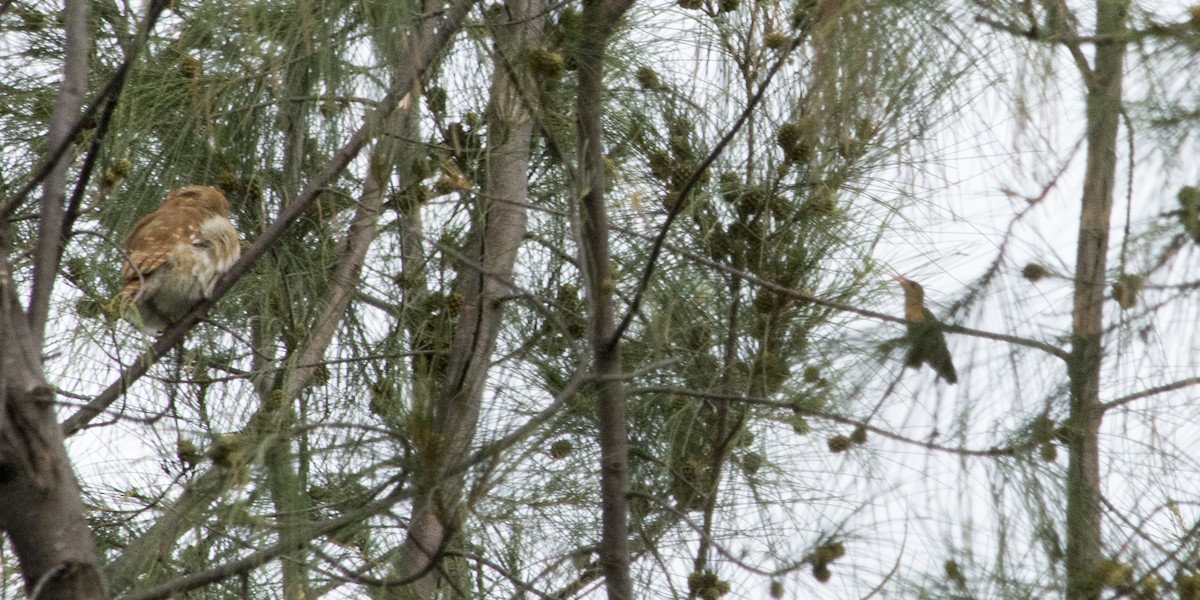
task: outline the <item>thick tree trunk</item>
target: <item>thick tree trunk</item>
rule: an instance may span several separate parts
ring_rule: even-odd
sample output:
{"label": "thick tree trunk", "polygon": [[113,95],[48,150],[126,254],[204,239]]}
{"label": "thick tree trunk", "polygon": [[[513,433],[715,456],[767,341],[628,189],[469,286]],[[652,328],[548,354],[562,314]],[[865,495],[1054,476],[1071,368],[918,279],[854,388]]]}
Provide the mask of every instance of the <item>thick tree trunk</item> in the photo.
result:
{"label": "thick tree trunk", "polygon": [[526,231],[526,196],[533,124],[521,90],[533,89],[528,79],[519,85],[512,77],[523,77],[523,50],[537,43],[541,35],[544,7],[543,0],[510,0],[503,11],[505,21],[496,26],[497,50],[488,125],[489,143],[485,175],[473,231],[465,254],[470,263],[462,265],[454,293],[462,299],[434,412],[434,426],[439,442],[423,449],[421,489],[414,504],[410,529],[400,560],[402,576],[416,578],[409,586],[396,590],[392,597],[433,599],[439,583],[438,557],[463,515],[461,476],[443,472],[468,452],[474,438],[490,364],[503,317],[502,297],[509,295],[518,250]]}
{"label": "thick tree trunk", "polygon": [[0,338],[5,341],[0,351],[0,502],[0,531],[6,533],[18,558],[28,595],[41,599],[73,600],[106,598],[96,552],[84,511],[79,488],[66,452],[54,410],[54,391],[42,376],[41,355],[13,289],[13,282],[5,254],[0,250]]}
{"label": "thick tree trunk", "polygon": [[605,158],[603,152],[601,119],[603,112],[605,51],[613,30],[633,0],[587,0],[584,4],[582,21],[592,28],[581,37],[577,60],[579,88],[577,93],[578,147],[578,192],[580,199],[580,246],[588,299],[589,329],[598,397],[599,442],[601,453],[601,526],[600,560],[610,600],[631,600],[633,596],[630,572],[628,443],[625,387],[622,381],[621,343],[617,337],[614,303],[614,283],[609,249],[606,198]]}
{"label": "thick tree trunk", "polygon": [[28,312],[20,306],[9,259],[8,223],[0,224],[0,371],[0,533],[6,534],[18,558],[28,596],[40,599],[98,599],[107,597],[99,569],[99,560],[84,512],[80,489],[64,446],[62,432],[57,423],[54,388],[45,380],[42,359],[43,333],[48,320],[51,292],[57,279],[71,150],[69,145],[77,127],[86,87],[89,47],[89,2],[68,0],[63,13],[66,39],[63,78],[47,136],[48,159],[52,165],[44,180],[37,243],[33,257],[33,283]]}
{"label": "thick tree trunk", "polygon": [[1102,418],[1100,392],[1103,320],[1108,242],[1116,167],[1116,146],[1121,110],[1124,43],[1118,40],[1125,27],[1127,4],[1124,0],[1098,0],[1096,36],[1100,39],[1117,38],[1097,43],[1094,68],[1084,75],[1087,86],[1087,159],[1077,253],[1073,318],[1072,352],[1069,361],[1070,391],[1070,411],[1066,426],[1069,457],[1067,480],[1067,597],[1076,600],[1099,598],[1101,582],[1096,570],[1102,559],[1099,453],[1098,433]]}

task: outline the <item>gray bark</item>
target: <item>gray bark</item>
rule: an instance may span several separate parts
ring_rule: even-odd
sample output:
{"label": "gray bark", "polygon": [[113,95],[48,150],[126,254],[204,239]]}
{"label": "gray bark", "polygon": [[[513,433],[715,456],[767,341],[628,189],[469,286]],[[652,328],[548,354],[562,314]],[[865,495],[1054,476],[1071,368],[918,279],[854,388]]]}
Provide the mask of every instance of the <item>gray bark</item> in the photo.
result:
{"label": "gray bark", "polygon": [[90,38],[88,25],[89,3],[82,0],[68,0],[64,11],[65,25],[65,42],[63,78],[51,117],[47,140],[47,159],[53,165],[43,182],[38,231],[38,246],[34,256],[34,279],[28,315],[32,340],[37,347],[41,347],[49,311],[50,295],[56,281],[60,258],[61,237],[67,233],[63,231],[67,179],[72,153],[70,145],[79,121],[87,84]]}
{"label": "gray bark", "polygon": [[478,199],[476,218],[466,251],[466,260],[454,289],[462,299],[435,410],[434,425],[441,443],[423,450],[420,490],[414,503],[410,529],[400,557],[401,576],[417,578],[407,587],[392,595],[407,598],[434,598],[440,581],[436,562],[462,516],[462,476],[446,472],[471,449],[491,360],[503,318],[502,298],[512,292],[511,282],[518,249],[526,231],[526,193],[533,123],[521,89],[531,89],[528,79],[512,67],[523,48],[536,44],[542,32],[543,0],[512,0],[505,5],[503,21],[497,25],[498,49],[488,117],[489,146],[483,185]]}
{"label": "gray bark", "polygon": [[610,36],[622,16],[632,4],[632,0],[587,0],[581,19],[592,28],[581,37],[578,60],[577,124],[579,137],[577,186],[580,199],[580,245],[588,300],[589,334],[598,399],[599,442],[601,453],[601,525],[600,560],[610,600],[628,600],[633,598],[630,570],[628,442],[626,416],[626,391],[622,379],[621,346],[615,318],[614,287],[608,237],[609,225],[605,202],[606,182],[601,120],[603,112],[605,52]]}
{"label": "gray bark", "polygon": [[66,40],[63,79],[52,115],[47,140],[47,159],[52,166],[44,179],[37,243],[33,256],[34,270],[33,288],[28,312],[20,306],[9,260],[8,223],[0,233],[0,374],[0,531],[6,534],[18,558],[27,593],[40,599],[106,598],[95,546],[86,520],[80,490],[66,452],[54,409],[55,393],[45,378],[41,356],[45,328],[59,261],[72,136],[77,127],[87,80],[89,38],[88,25],[89,3],[78,0],[68,0],[64,12]]}
{"label": "gray bark", "polygon": [[81,599],[106,597],[94,543],[84,513],[79,487],[69,461],[54,411],[54,392],[42,374],[41,353],[15,295],[11,273],[5,253],[0,250],[0,339],[4,340],[0,362],[3,366],[0,405],[0,508],[0,531],[6,533],[18,558],[27,593],[42,599]]}
{"label": "gray bark", "polygon": [[1102,420],[1100,387],[1106,268],[1116,166],[1116,144],[1122,107],[1122,81],[1125,44],[1119,40],[1125,29],[1127,3],[1120,0],[1097,0],[1097,39],[1112,38],[1097,44],[1093,68],[1083,73],[1087,87],[1087,156],[1077,252],[1073,317],[1072,351],[1068,361],[1070,381],[1070,411],[1066,424],[1069,459],[1067,478],[1067,597],[1078,600],[1099,598],[1102,580],[1097,572],[1102,557],[1099,451],[1099,428]]}

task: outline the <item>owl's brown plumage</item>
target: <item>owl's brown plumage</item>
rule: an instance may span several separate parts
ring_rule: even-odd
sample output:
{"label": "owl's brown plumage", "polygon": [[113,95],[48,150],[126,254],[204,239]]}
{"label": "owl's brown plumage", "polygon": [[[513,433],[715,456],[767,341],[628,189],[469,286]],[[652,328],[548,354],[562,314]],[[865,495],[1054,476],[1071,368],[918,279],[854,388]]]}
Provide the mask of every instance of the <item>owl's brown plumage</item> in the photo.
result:
{"label": "owl's brown plumage", "polygon": [[139,318],[131,316],[131,320],[150,331],[162,331],[181,318],[199,301],[210,296],[217,280],[240,257],[240,246],[237,232],[230,221],[228,201],[221,192],[209,186],[189,186],[171,192],[160,207],[140,220],[131,231],[125,243],[128,259],[122,269],[124,284],[122,294],[135,304]]}

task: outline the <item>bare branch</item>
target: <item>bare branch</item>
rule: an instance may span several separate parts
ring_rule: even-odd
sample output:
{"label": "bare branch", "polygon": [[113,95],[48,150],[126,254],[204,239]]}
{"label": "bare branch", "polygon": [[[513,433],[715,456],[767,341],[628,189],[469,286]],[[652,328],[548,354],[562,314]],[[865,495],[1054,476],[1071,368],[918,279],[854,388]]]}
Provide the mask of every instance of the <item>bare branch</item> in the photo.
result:
{"label": "bare branch", "polygon": [[1111,409],[1145,398],[1198,385],[1200,385],[1200,377],[1190,377],[1162,385],[1154,387],[1120,397],[1100,405],[1100,411],[1105,412]]}
{"label": "bare branch", "polygon": [[930,441],[917,440],[871,425],[868,419],[858,419],[829,412],[806,409],[789,402],[735,394],[726,394],[666,386],[647,386],[631,389],[630,395],[651,394],[668,394],[734,402],[752,405],[791,410],[803,415],[826,420],[845,425],[862,428],[867,431],[906,444],[918,446],[926,449],[964,456],[988,457],[1011,456],[1029,448],[1019,446],[995,446],[990,448],[976,449],[948,446]]}
{"label": "bare branch", "polygon": [[46,147],[53,149],[64,148],[48,159],[50,169],[43,183],[37,242],[33,258],[34,274],[28,316],[37,347],[41,346],[46,322],[49,312],[50,295],[57,277],[59,252],[64,234],[62,230],[68,170],[70,166],[68,147],[74,130],[80,122],[78,114],[82,105],[87,83],[90,38],[88,26],[89,2],[67,1],[65,13],[65,42],[62,81],[50,120]]}

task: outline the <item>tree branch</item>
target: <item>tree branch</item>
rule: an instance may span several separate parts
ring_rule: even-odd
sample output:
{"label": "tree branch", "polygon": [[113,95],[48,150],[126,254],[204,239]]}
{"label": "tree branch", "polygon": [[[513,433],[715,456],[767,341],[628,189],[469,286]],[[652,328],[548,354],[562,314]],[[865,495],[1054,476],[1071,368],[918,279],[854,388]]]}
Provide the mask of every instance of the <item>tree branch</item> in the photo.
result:
{"label": "tree branch", "polygon": [[86,88],[88,71],[90,39],[88,26],[89,1],[68,0],[63,14],[65,22],[65,40],[62,83],[51,115],[46,142],[48,148],[55,152],[47,160],[50,168],[43,182],[37,241],[33,258],[33,279],[28,311],[30,327],[36,347],[41,347],[47,318],[49,313],[50,296],[56,279],[59,262],[59,248],[62,244],[67,176],[71,161],[67,158],[74,131],[81,121],[79,114]]}

